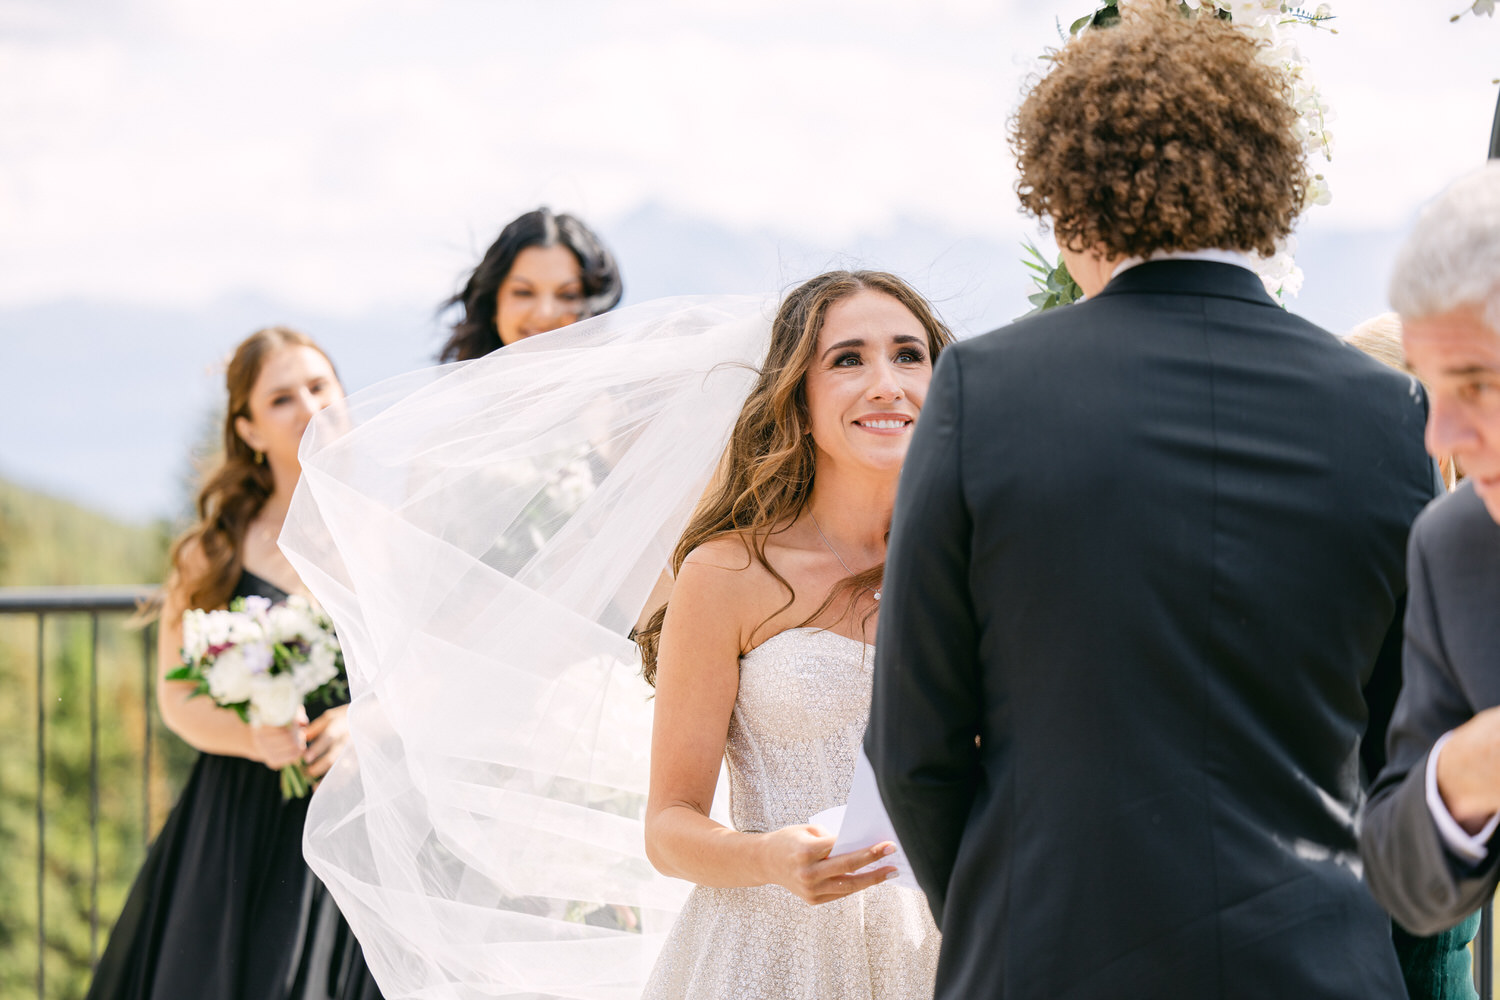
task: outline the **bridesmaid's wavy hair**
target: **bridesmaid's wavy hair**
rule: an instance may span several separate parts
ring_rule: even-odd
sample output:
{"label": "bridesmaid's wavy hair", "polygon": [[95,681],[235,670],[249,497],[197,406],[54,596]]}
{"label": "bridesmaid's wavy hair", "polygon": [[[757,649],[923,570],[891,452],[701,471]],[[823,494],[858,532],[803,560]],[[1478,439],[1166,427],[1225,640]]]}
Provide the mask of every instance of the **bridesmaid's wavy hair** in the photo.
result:
{"label": "bridesmaid's wavy hair", "polygon": [[438,357],[441,362],[469,360],[485,356],[503,346],[495,320],[499,288],[512,269],[517,256],[528,247],[566,246],[578,261],[584,300],[580,318],[601,314],[615,307],[622,297],[623,283],[613,255],[583,222],[570,214],[556,214],[544,207],[521,215],[505,226],[468,279],[462,290],[442,305],[440,312],[455,306],[461,307],[463,316],[454,326]]}
{"label": "bridesmaid's wavy hair", "polygon": [[[270,465],[257,461],[257,454],[238,434],[234,426],[238,417],[250,418],[249,397],[269,355],[286,346],[310,347],[327,358],[326,352],[308,336],[288,327],[272,326],[258,330],[238,345],[226,369],[227,402],[224,420],[222,453],[207,473],[196,500],[197,522],[174,542],[169,553],[170,571],[169,587],[182,590],[189,608],[215,609],[227,604],[243,568],[243,542],[249,525],[275,489]],[[184,551],[196,548],[202,555],[202,568],[192,573],[184,566]]]}
{"label": "bridesmaid's wavy hair", "polygon": [[[773,322],[769,351],[757,381],[744,403],[713,481],[673,552],[671,569],[677,575],[689,553],[709,540],[725,535],[739,536],[753,557],[787,590],[788,600],[776,614],[792,605],[796,592],[765,558],[767,537],[790,526],[808,505],[815,474],[815,449],[810,435],[805,381],[830,307],[864,289],[894,297],[914,315],[926,331],[929,353],[933,361],[954,338],[921,295],[895,275],[878,271],[830,271],[806,282],[786,296]],[[646,680],[654,685],[660,634],[666,611],[664,604],[636,634]],[[816,618],[843,592],[853,595],[879,586],[884,565],[847,578],[811,617]]]}

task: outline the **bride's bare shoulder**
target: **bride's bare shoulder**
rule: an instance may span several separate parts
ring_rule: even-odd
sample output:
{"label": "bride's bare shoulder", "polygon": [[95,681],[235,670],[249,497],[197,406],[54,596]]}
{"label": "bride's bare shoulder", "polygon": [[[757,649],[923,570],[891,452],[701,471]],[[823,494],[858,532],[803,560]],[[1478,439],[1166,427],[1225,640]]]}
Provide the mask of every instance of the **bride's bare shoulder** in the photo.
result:
{"label": "bride's bare shoulder", "polygon": [[749,540],[741,533],[726,533],[708,539],[690,551],[684,560],[684,568],[689,565],[738,573],[755,568],[756,562]]}
{"label": "bride's bare shoulder", "polygon": [[759,613],[762,617],[786,602],[785,588],[776,578],[769,567],[758,557],[749,538],[744,533],[731,533],[717,536],[702,543],[688,554],[678,575],[677,588],[685,586],[711,595],[716,602],[726,602],[749,616]]}

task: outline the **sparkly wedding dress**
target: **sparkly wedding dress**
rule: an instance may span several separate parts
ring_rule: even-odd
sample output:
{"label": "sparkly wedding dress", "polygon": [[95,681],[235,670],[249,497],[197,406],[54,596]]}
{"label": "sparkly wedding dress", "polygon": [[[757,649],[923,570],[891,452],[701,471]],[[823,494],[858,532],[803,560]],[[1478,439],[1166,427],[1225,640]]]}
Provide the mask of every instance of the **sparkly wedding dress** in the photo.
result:
{"label": "sparkly wedding dress", "polygon": [[[647,1000],[908,1000],[931,998],[940,938],[921,892],[883,883],[836,901],[812,906],[776,884],[747,888],[694,888],[667,939],[645,990]],[[795,627],[773,636],[741,658],[739,690],[729,728],[727,753],[733,827],[743,832],[763,832],[806,822],[817,812],[845,803],[868,715],[873,647],[831,631]]]}

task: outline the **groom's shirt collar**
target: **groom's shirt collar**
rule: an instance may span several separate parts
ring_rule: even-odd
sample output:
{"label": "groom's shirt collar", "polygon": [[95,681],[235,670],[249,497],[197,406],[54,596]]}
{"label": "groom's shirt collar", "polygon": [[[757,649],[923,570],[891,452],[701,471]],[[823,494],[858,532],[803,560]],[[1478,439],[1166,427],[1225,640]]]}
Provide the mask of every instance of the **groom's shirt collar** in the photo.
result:
{"label": "groom's shirt collar", "polygon": [[1157,251],[1146,257],[1132,257],[1122,260],[1116,267],[1111,276],[1111,280],[1128,270],[1143,263],[1167,260],[1186,260],[1209,261],[1230,264],[1254,271],[1253,259],[1249,254],[1241,251],[1218,249],[1205,249],[1190,251]]}

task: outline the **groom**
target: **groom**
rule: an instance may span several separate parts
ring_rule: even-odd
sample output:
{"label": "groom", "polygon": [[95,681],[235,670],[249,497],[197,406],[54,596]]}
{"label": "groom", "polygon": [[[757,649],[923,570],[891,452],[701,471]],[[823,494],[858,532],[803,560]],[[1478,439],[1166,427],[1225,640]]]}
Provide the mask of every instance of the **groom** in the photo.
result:
{"label": "groom", "polygon": [[1424,399],[1418,386],[1279,307],[1248,265],[1292,228],[1305,169],[1281,87],[1247,38],[1215,19],[1127,13],[1121,24],[1070,40],[1019,109],[1014,134],[1023,204],[1049,218],[1086,300],[949,348],[938,364],[901,478],[886,565],[867,750],[896,830],[943,932],[938,998],[1292,997],[1373,1000],[1405,996],[1386,918],[1360,881],[1353,818],[1360,796],[1359,740],[1367,719],[1362,692],[1383,649],[1398,648],[1407,528],[1437,488],[1422,442]]}

